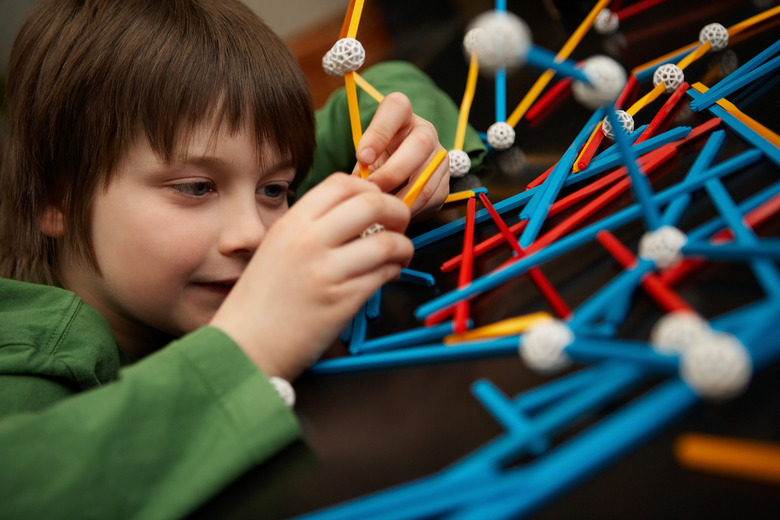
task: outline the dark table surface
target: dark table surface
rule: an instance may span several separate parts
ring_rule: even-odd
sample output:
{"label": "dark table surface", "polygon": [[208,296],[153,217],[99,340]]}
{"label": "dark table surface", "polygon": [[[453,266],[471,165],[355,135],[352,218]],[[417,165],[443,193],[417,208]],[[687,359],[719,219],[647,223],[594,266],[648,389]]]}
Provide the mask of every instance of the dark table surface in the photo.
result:
{"label": "dark table surface", "polygon": [[[471,393],[472,382],[485,377],[510,397],[553,379],[529,370],[516,355],[334,375],[307,375],[296,382],[297,411],[304,430],[303,440],[242,477],[200,510],[195,517],[242,518],[288,518],[437,473],[504,433]],[[703,403],[687,416],[533,513],[536,519],[599,518],[777,518],[780,513],[780,489],[775,485],[684,469],[675,459],[672,446],[681,433],[695,432],[780,443],[780,367],[776,364],[755,376],[746,393],[726,403]],[[578,60],[596,54],[611,54],[629,69],[696,40],[700,27],[714,21],[729,26],[777,3],[744,1],[665,2],[624,23],[619,34],[607,37],[589,33],[571,57]],[[591,114],[572,100],[567,99],[536,126],[521,120],[515,149],[492,156],[480,174],[453,182],[452,191],[479,185],[487,187],[494,203],[518,192],[559,158]],[[429,28],[410,19],[400,35],[416,49],[399,47],[399,57],[415,61],[460,104],[468,66],[460,49],[465,13],[491,8],[488,2],[453,2]],[[420,326],[413,313],[417,306],[457,286],[457,272],[444,274],[437,269],[442,261],[461,251],[462,233],[418,250],[412,268],[435,275],[437,285],[431,289],[396,282],[385,288],[381,317],[369,324],[369,338]],[[678,293],[705,316],[713,316],[761,297],[761,290],[744,264],[714,263],[677,287]],[[622,269],[598,244],[594,243],[542,265],[543,271],[573,309]],[[528,2],[510,2],[509,8],[528,21],[536,44],[557,52],[595,2]],[[549,308],[526,277],[520,277],[474,300],[471,315],[478,325]],[[708,80],[710,85],[779,38],[777,24],[702,59],[685,71],[687,81]],[[780,133],[780,90],[776,75],[761,82],[767,86],[760,96],[746,99],[740,109]],[[640,291],[635,298],[622,333],[628,337],[644,339],[662,312]],[[470,121],[481,132],[494,121],[492,81],[480,78]],[[736,198],[752,192],[757,185],[776,180],[778,167],[765,160],[729,188]],[[510,113],[541,72],[527,68],[510,75],[506,89]],[[686,172],[702,143],[692,146],[663,169],[662,178],[675,179]],[[411,235],[464,215],[464,204],[457,204],[410,231]],[[475,262],[475,276],[488,272],[511,254],[505,246]],[[634,251],[642,228],[635,224],[617,229],[616,234]],[[707,118],[681,107],[672,125],[694,125]],[[729,132],[724,158],[746,148],[740,139]],[[637,125],[650,121],[664,97],[637,116]],[[492,223],[477,226],[477,237],[491,236],[497,230]],[[607,213],[633,202],[629,193],[607,208]],[[690,218],[691,225],[712,212],[704,204]],[[605,416],[600,414],[577,425],[581,429]],[[408,12],[408,2],[397,2],[398,13]],[[777,220],[761,233],[773,236]],[[344,355],[343,346],[337,346],[330,355]],[[645,82],[640,88],[640,96],[650,89]],[[385,10],[393,10],[393,2],[385,2]]]}

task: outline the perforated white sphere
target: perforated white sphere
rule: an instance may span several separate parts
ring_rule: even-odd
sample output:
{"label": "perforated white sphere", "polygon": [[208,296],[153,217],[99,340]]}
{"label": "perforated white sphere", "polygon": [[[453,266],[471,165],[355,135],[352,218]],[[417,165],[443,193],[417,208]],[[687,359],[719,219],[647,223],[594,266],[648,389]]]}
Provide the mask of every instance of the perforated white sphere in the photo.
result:
{"label": "perforated white sphere", "polygon": [[677,65],[670,63],[659,65],[656,69],[653,76],[653,84],[656,86],[663,82],[665,86],[665,92],[670,93],[679,87],[684,81],[684,73]]}
{"label": "perforated white sphere", "polygon": [[557,320],[548,320],[533,326],[522,335],[520,346],[520,356],[528,366],[538,371],[545,373],[555,372],[563,369],[570,365],[571,361],[564,349],[574,341],[574,335],[571,329],[564,322]]}
{"label": "perforated white sphere", "polygon": [[615,33],[619,27],[619,20],[617,14],[609,9],[606,8],[599,12],[594,21],[594,28],[599,34],[606,35]]}
{"label": "perforated white sphere", "polygon": [[527,25],[522,19],[510,12],[489,11],[476,17],[469,25],[467,35],[472,32],[469,42],[463,44],[468,50],[476,53],[481,70],[493,72],[502,67],[512,68],[521,65],[524,61],[531,44],[531,33]]}
{"label": "perforated white sphere", "polygon": [[464,51],[469,58],[471,53],[475,51],[477,47],[477,40],[480,36],[479,35],[483,29],[480,27],[474,27],[466,32],[463,41],[463,47]]}
{"label": "perforated white sphere", "polygon": [[471,161],[468,153],[460,149],[453,149],[448,152],[449,157],[450,173],[451,177],[458,178],[465,176],[469,171],[471,167]]}
{"label": "perforated white sphere", "polygon": [[505,122],[495,122],[487,129],[487,139],[490,146],[497,150],[504,150],[510,148],[514,143],[516,135],[514,128]]}
{"label": "perforated white sphere", "polygon": [[673,226],[662,226],[656,230],[647,232],[643,235],[639,242],[638,251],[640,257],[646,259],[654,261],[657,267],[662,268],[666,268],[676,263],[682,259],[681,249],[687,242],[687,236],[677,228]]}
{"label": "perforated white sphere", "polygon": [[361,237],[364,238],[371,235],[384,231],[386,229],[383,225],[378,223],[374,223],[363,231],[361,233]]}
{"label": "perforated white sphere", "polygon": [[572,89],[575,99],[588,108],[594,109],[614,101],[620,94],[625,85],[627,79],[625,70],[618,62],[608,56],[598,55],[585,60],[582,67],[584,74],[589,78],[591,86],[579,81],[573,81]]}
{"label": "perforated white sphere", "polygon": [[716,333],[689,347],[682,355],[680,371],[681,378],[698,394],[705,399],[720,400],[732,398],[742,392],[748,386],[752,373],[752,363],[749,353],[738,339],[731,335],[723,333]]}
{"label": "perforated white sphere", "polygon": [[664,354],[680,354],[696,343],[703,341],[713,333],[709,323],[698,314],[692,311],[683,310],[665,314],[652,328],[650,336],[650,343],[654,350]]}
{"label": "perforated white sphere", "polygon": [[[616,113],[618,120],[625,134],[630,134],[634,129],[634,118],[624,110],[617,110]],[[614,131],[609,118],[605,117],[602,122],[602,131],[607,138],[614,139]]]}
{"label": "perforated white sphere", "polygon": [[709,40],[711,46],[711,50],[716,51],[721,50],[727,47],[729,42],[729,34],[727,29],[720,23],[712,23],[704,26],[699,33],[699,40],[702,44]]}
{"label": "perforated white sphere", "polygon": [[356,71],[362,67],[366,57],[365,50],[360,42],[353,38],[343,38],[338,40],[328,52],[323,59],[323,66],[329,75],[342,76],[346,73]]}
{"label": "perforated white sphere", "polygon": [[338,69],[337,65],[334,60],[332,52],[330,50],[322,57],[322,66],[324,71],[330,76],[335,77],[339,77],[343,76],[343,72]]}

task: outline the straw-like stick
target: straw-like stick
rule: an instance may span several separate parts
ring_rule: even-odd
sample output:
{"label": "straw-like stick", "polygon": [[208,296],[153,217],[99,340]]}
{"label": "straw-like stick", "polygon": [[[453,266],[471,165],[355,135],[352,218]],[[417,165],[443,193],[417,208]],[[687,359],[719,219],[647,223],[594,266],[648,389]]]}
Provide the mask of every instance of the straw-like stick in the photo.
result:
{"label": "straw-like stick", "polygon": [[354,71],[354,77],[356,85],[358,86],[377,102],[381,103],[385,96],[382,94],[375,88],[363,77],[358,73]]}
{"label": "straw-like stick", "polygon": [[475,92],[479,69],[478,59],[476,53],[472,51],[469,68],[466,87],[460,107],[455,139],[453,149],[462,150],[464,144],[469,115]]}
{"label": "straw-like stick", "polygon": [[[348,105],[348,109],[352,134],[354,146],[356,150],[362,136],[362,132],[355,79],[355,72],[347,72],[344,76]],[[360,173],[362,178],[368,177],[369,171],[366,165],[359,163]]]}
{"label": "straw-like stick", "polygon": [[486,338],[502,336],[509,336],[523,333],[532,325],[536,324],[543,321],[548,321],[552,319],[551,315],[545,312],[538,312],[521,316],[510,318],[493,323],[459,334],[453,334],[445,337],[443,341],[447,344]]}
{"label": "straw-like stick", "polygon": [[403,201],[410,208],[436,169],[440,165],[447,153],[447,151],[442,149],[436,154],[413,184],[408,193],[404,196]]}
{"label": "straw-like stick", "polygon": [[774,443],[736,439],[731,439],[723,437],[697,434],[687,434],[680,437],[675,444],[674,450],[677,459],[683,466],[694,469],[708,471],[753,479],[776,484],[780,484],[780,445]]}

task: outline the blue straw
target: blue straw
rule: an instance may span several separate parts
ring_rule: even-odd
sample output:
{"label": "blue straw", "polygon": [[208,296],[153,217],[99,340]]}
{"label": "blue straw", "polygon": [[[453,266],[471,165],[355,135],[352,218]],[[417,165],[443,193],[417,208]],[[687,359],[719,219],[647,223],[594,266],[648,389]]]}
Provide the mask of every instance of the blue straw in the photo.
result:
{"label": "blue straw", "polygon": [[766,239],[755,243],[749,244],[736,244],[730,243],[718,245],[714,245],[709,243],[688,243],[681,249],[685,255],[689,255],[704,256],[711,260],[728,261],[745,261],[756,258],[767,258],[776,260],[780,260],[780,239]]}
{"label": "blue straw", "polygon": [[486,341],[447,345],[443,344],[429,345],[406,349],[353,356],[347,356],[322,360],[312,366],[308,372],[315,374],[327,374],[351,372],[374,369],[392,368],[419,364],[478,358],[504,355],[517,354],[519,342],[517,335]]}
{"label": "blue straw", "polygon": [[565,59],[560,61],[556,60],[556,55],[548,50],[532,44],[525,58],[529,64],[542,70],[551,69],[562,75],[590,85],[591,83],[588,77],[581,69],[577,68],[577,64],[573,60]]}
{"label": "blue straw", "polygon": [[780,65],[780,56],[764,64],[764,62],[780,50],[780,40],[778,40],[723,79],[698,98],[690,103],[691,110],[696,111],[704,110],[721,98],[726,97],[737,90],[773,71]]}
{"label": "blue straw", "polygon": [[652,200],[653,193],[648,180],[639,170],[636,161],[636,155],[634,149],[629,143],[623,131],[613,106],[607,112],[607,119],[611,123],[616,142],[623,156],[623,160],[627,168],[628,174],[631,179],[631,186],[636,197],[642,209],[644,221],[647,229],[652,231],[657,229],[660,225],[660,214],[658,209],[654,204]]}
{"label": "blue straw", "polygon": [[454,330],[454,323],[449,321],[430,327],[422,327],[384,336],[366,341],[362,346],[362,353],[370,353],[382,351],[393,350],[436,341],[439,341],[446,336],[452,334]]}
{"label": "blue straw", "polygon": [[519,240],[521,247],[526,248],[534,241],[546,218],[552,203],[558,195],[564,184],[565,179],[569,174],[581,148],[598,123],[603,117],[604,109],[599,107],[593,114],[553,169],[549,176],[542,185],[543,190],[534,196],[540,200],[535,203],[534,212],[531,216]]}
{"label": "blue straw", "polygon": [[431,287],[435,286],[435,278],[430,274],[415,270],[405,268],[401,270],[400,279],[402,281],[411,283],[425,287]]}
{"label": "blue straw", "polygon": [[[691,179],[697,178],[703,172],[713,163],[721,149],[725,141],[725,131],[718,130],[712,133],[687,174],[686,178]],[[686,209],[691,199],[691,194],[687,193],[670,203],[667,207],[662,216],[661,225],[675,225]]]}
{"label": "blue straw", "polygon": [[472,385],[472,392],[483,405],[505,429],[511,435],[519,435],[527,438],[528,448],[532,454],[539,455],[548,449],[549,441],[535,427],[534,422],[517,410],[509,399],[487,380],[480,380]]}
{"label": "blue straw", "polygon": [[506,67],[499,67],[495,73],[495,116],[496,122],[506,122]]}
{"label": "blue straw", "polygon": [[[727,110],[716,104],[709,107],[709,111],[717,117],[721,118],[724,124],[753,146],[763,152],[770,160],[780,167],[780,148],[776,147],[762,136],[741,122]],[[691,87],[686,93],[694,100],[698,99],[702,95]]]}

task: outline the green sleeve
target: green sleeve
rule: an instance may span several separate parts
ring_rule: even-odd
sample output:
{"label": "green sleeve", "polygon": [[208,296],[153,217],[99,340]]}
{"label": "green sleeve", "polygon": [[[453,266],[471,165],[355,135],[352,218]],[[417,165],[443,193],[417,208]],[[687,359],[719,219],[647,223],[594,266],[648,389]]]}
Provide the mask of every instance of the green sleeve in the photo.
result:
{"label": "green sleeve", "polygon": [[[374,66],[360,74],[383,95],[399,91],[410,97],[414,113],[431,122],[437,130],[440,142],[448,151],[454,145],[459,109],[450,97],[433,82],[426,74],[410,63],[398,61],[389,61]],[[317,151],[312,169],[298,190],[300,195],[332,173],[339,171],[351,172],[355,163],[355,152],[352,139],[346,97],[346,90],[342,88],[334,93],[323,107],[317,111],[316,120]],[[472,161],[472,168],[478,168],[486,153],[486,148],[475,129],[468,126],[463,148],[469,155]],[[367,127],[377,107],[377,102],[358,87],[358,98],[362,129]]]}
{"label": "green sleeve", "polygon": [[[299,436],[299,423],[266,379],[228,336],[216,328],[205,327],[188,335],[156,353],[120,371],[118,380],[68,397],[45,409],[11,413],[0,420],[0,518],[168,518],[185,516],[237,476],[266,459]],[[37,379],[41,388],[49,397],[67,392],[69,386],[45,379]],[[13,386],[21,375],[15,374],[9,379],[0,375],[0,390]],[[34,390],[33,378],[28,379],[26,391]]]}

